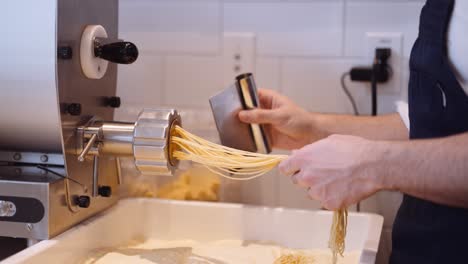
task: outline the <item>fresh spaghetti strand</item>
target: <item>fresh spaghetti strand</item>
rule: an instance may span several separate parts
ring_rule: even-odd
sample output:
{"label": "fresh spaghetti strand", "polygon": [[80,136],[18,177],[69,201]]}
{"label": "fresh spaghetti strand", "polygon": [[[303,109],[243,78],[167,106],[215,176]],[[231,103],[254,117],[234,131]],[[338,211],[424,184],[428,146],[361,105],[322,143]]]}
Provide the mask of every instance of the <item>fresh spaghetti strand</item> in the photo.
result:
{"label": "fresh spaghetti strand", "polygon": [[345,242],[347,227],[347,221],[348,213],[346,209],[341,209],[333,213],[333,219],[331,228],[330,233],[329,247],[332,252],[332,263],[336,264],[337,262],[338,255],[343,256],[345,249]]}
{"label": "fresh spaghetti strand", "polygon": [[178,126],[177,126],[174,133],[171,137],[171,143],[175,150],[172,154],[173,158],[180,160],[188,160],[202,165],[214,173],[223,177],[233,180],[239,180],[244,181],[254,179],[263,175],[274,169],[280,162],[288,157],[284,155],[270,155],[254,153],[235,149],[219,145],[211,142],[192,134]]}

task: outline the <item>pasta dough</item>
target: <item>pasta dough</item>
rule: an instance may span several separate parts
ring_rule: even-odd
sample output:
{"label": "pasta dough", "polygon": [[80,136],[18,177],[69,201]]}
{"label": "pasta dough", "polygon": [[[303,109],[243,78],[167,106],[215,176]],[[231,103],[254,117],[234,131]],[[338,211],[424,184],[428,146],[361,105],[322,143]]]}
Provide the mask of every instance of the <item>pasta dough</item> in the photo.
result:
{"label": "pasta dough", "polygon": [[[332,260],[332,256],[330,251],[321,249],[301,250],[296,250],[288,249],[275,245],[251,242],[239,240],[224,240],[209,242],[199,242],[190,240],[168,241],[151,239],[142,243],[129,247],[114,249],[108,249],[104,251],[96,252],[96,256],[92,256],[84,263],[89,264],[142,263],[147,264],[229,264],[330,264]],[[359,251],[347,252],[344,257],[339,259],[339,264],[355,264],[359,263],[360,255]]]}

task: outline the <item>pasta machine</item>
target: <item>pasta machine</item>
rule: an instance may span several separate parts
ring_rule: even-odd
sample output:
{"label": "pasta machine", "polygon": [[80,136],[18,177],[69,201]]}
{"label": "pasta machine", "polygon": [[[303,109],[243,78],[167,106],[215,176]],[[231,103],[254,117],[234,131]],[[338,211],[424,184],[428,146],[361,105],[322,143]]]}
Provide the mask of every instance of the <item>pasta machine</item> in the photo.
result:
{"label": "pasta machine", "polygon": [[0,18],[5,26],[0,28],[3,37],[0,48],[4,54],[0,66],[0,236],[26,238],[33,240],[49,239],[116,203],[120,181],[119,164],[120,157],[134,157],[136,167],[143,173],[154,175],[171,175],[177,166],[177,161],[171,160],[169,139],[171,128],[181,123],[181,118],[175,109],[144,109],[134,123],[113,122],[114,109],[120,107],[121,99],[116,96],[117,64],[132,64],[138,57],[138,49],[135,44],[118,39],[118,0],[19,0],[4,2],[6,12]]}

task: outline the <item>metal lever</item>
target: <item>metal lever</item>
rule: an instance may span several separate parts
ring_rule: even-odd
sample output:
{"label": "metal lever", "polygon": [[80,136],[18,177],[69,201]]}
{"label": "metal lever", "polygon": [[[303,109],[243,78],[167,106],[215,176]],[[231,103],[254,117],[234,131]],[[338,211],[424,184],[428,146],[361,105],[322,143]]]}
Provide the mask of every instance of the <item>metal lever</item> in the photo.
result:
{"label": "metal lever", "polygon": [[97,134],[93,134],[92,136],[86,145],[83,150],[78,157],[78,161],[80,162],[84,162],[86,156],[93,146],[95,142],[97,139]]}
{"label": "metal lever", "polygon": [[95,56],[106,60],[114,63],[123,64],[131,64],[137,60],[139,53],[138,49],[136,45],[130,42],[116,42],[107,44],[103,44],[96,38],[95,43],[94,52]]}
{"label": "metal lever", "polygon": [[98,156],[94,156],[93,165],[93,180],[92,191],[92,195],[93,197],[97,197],[98,196],[98,192],[99,166],[99,158]]}

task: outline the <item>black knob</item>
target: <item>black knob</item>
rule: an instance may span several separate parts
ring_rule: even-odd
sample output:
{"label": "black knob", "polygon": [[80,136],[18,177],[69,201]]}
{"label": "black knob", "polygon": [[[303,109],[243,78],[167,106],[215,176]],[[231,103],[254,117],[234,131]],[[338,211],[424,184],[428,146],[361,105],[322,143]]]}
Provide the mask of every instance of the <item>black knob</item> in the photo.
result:
{"label": "black knob", "polygon": [[102,45],[97,42],[94,50],[95,56],[107,60],[111,62],[122,64],[131,64],[137,60],[139,54],[138,49],[134,43],[128,42],[116,42],[114,43],[106,44]]}
{"label": "black knob", "polygon": [[58,55],[57,53],[58,58],[65,60],[73,59],[72,58],[73,55],[72,48],[68,46],[60,46],[62,47],[58,47]]}
{"label": "black knob", "polygon": [[75,198],[75,201],[76,205],[77,205],[82,208],[89,208],[90,204],[90,197],[88,196],[79,196]]}
{"label": "black knob", "polygon": [[71,103],[66,106],[66,110],[69,114],[73,116],[77,116],[81,115],[82,109],[81,104],[77,103]]}
{"label": "black knob", "polygon": [[111,197],[112,193],[112,190],[110,186],[100,186],[98,189],[98,194],[103,197]]}
{"label": "black knob", "polygon": [[109,107],[115,108],[119,108],[121,105],[121,101],[120,97],[112,96],[114,97],[108,97],[106,100],[106,105]]}

